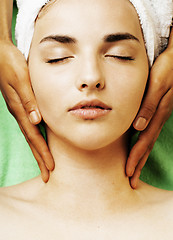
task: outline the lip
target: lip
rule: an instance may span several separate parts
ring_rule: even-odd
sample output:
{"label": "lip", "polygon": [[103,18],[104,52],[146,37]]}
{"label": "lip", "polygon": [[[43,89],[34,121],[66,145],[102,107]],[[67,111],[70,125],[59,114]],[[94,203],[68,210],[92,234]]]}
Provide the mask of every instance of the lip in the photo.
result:
{"label": "lip", "polygon": [[99,100],[97,99],[93,99],[95,100],[85,100],[80,102],[70,109],[67,111],[69,112],[76,117],[79,118],[86,120],[94,120],[94,119],[102,117],[108,114],[112,109],[112,108],[107,105]]}

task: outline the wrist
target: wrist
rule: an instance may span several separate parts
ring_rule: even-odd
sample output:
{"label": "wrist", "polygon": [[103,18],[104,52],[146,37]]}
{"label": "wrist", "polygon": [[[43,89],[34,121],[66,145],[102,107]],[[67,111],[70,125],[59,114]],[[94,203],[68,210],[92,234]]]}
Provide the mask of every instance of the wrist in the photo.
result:
{"label": "wrist", "polygon": [[0,40],[5,41],[11,41],[12,37],[11,31],[11,27],[13,11],[13,0],[1,0],[0,15]]}

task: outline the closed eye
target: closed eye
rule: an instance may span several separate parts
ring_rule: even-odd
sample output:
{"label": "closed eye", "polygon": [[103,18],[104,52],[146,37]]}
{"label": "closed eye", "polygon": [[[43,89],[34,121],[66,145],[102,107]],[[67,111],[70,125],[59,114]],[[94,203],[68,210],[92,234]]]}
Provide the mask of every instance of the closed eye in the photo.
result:
{"label": "closed eye", "polygon": [[135,59],[130,56],[126,56],[112,55],[105,55],[105,57],[110,57],[114,58],[125,61],[132,61]]}
{"label": "closed eye", "polygon": [[65,61],[71,58],[75,58],[72,56],[67,56],[69,57],[58,58],[47,60],[46,63],[52,63],[50,64],[56,63],[60,63]]}

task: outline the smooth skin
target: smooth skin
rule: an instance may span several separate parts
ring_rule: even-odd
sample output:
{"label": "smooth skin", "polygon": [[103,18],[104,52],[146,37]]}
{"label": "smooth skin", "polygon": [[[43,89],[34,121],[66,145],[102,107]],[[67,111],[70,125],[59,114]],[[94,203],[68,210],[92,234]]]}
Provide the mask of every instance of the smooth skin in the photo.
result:
{"label": "smooth skin", "polygon": [[[41,170],[43,181],[47,182],[49,178],[49,170],[54,170],[54,162],[47,146],[36,125],[40,122],[42,117],[39,110],[31,86],[26,61],[21,53],[13,44],[11,40],[11,21],[13,0],[0,0],[0,37],[0,88],[10,111],[16,119],[29,144]],[[165,122],[169,117],[173,108],[173,74],[172,70],[173,48],[173,31],[172,31],[168,47],[158,58],[152,67],[149,82],[149,88],[139,111],[133,124],[133,127],[141,132],[139,139],[131,151],[128,160],[127,159],[126,172],[127,176],[131,177],[131,187],[136,188],[141,171],[156,140]]]}
{"label": "smooth skin", "polygon": [[[128,143],[128,134],[127,130],[131,124],[139,108],[148,77],[148,63],[143,39],[138,18],[135,10],[127,0],[61,0],[45,10],[37,21],[29,59],[29,69],[33,88],[43,118],[47,124],[48,144],[56,164],[55,170],[51,173],[49,182],[45,185],[39,177],[22,184],[12,187],[0,189],[0,213],[1,237],[7,240],[16,239],[20,240],[69,239],[76,239],[89,240],[96,239],[105,240],[124,239],[135,240],[156,240],[171,239],[173,232],[172,224],[173,210],[173,192],[158,189],[141,182],[137,190],[133,190],[129,184],[129,180],[124,171],[127,157]],[[78,119],[68,111],[82,99],[98,99],[111,107],[111,111],[103,117],[92,120]],[[105,36],[128,33],[136,37],[138,41],[130,39],[110,42],[104,42]],[[48,39],[52,35],[69,36],[77,41],[70,44]],[[114,15],[114,8],[118,11],[119,15]],[[122,92],[126,92],[126,98],[122,97]],[[122,58],[129,56],[131,60]],[[97,8],[97,15],[95,15],[95,8]],[[68,22],[67,16],[72,20]]]}

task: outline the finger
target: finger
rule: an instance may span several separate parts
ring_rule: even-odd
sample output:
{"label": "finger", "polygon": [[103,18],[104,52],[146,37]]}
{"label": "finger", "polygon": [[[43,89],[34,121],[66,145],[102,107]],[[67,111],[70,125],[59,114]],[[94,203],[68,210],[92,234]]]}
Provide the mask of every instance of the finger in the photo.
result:
{"label": "finger", "polygon": [[151,151],[156,140],[159,135],[163,125],[170,115],[172,111],[173,105],[173,91],[171,88],[165,96],[164,96],[154,117],[148,126],[139,136],[137,143],[132,148],[127,161],[126,168],[126,172],[127,176],[131,177],[134,173],[137,165],[140,160],[141,159],[142,159],[146,152]]}
{"label": "finger", "polygon": [[164,123],[157,128],[157,127],[154,128],[152,132],[151,133],[152,127],[155,123],[156,119],[152,119],[154,120],[149,124],[151,124],[147,129],[140,133],[140,134],[136,143],[131,150],[131,151],[128,158],[126,166],[126,172],[127,176],[131,177],[134,175],[136,167],[139,163],[141,159],[145,156],[146,152],[151,152],[152,149],[156,140],[160,133],[162,127]]}
{"label": "finger", "polygon": [[139,111],[133,123],[133,126],[136,130],[141,131],[145,129],[148,125],[150,121],[154,115],[157,109],[162,98],[166,93],[169,89],[167,85],[163,79],[162,80],[163,76],[161,75],[162,74],[158,75],[158,69],[157,71],[158,65],[158,64],[154,66],[153,66],[152,70],[151,70],[149,83],[147,91]]}
{"label": "finger", "polygon": [[39,154],[36,150],[35,148],[29,140],[26,135],[25,132],[20,124],[19,125],[19,126],[27,141],[36,160],[40,169],[41,173],[42,179],[45,183],[47,183],[49,179],[49,171],[46,166],[42,160],[42,159]]}
{"label": "finger", "polygon": [[25,134],[25,135],[29,141],[34,147],[39,154],[42,159],[42,160],[51,172],[54,168],[54,161],[52,156],[49,150],[46,142],[40,132],[37,126],[35,126],[32,124],[30,122],[27,117],[22,105],[17,103],[16,104],[18,105],[12,108],[16,108],[15,112],[16,116],[15,116],[18,123],[22,128],[22,129]]}
{"label": "finger", "polygon": [[[19,97],[26,112],[32,124],[38,124],[41,120],[41,115],[38,108],[33,92],[31,87],[28,68],[27,63],[24,57],[18,49],[12,44],[7,44],[7,47],[5,44],[4,48],[8,47],[8,51],[1,52],[6,54],[4,57],[5,62],[1,61],[2,66],[0,86],[3,93],[7,95],[9,97],[9,101],[10,103],[11,99],[9,92],[9,88],[13,88],[15,92]],[[13,64],[8,63],[6,59],[10,59]],[[5,56],[8,55],[7,57]]]}
{"label": "finger", "polygon": [[148,158],[150,151],[147,151],[139,162],[139,164],[137,166],[133,175],[130,179],[130,184],[133,189],[136,189],[138,185],[140,174],[141,176],[141,172]]}
{"label": "finger", "polygon": [[[39,154],[42,160],[50,171],[52,171],[54,168],[54,163],[53,158],[49,150],[46,142],[40,132],[37,126],[35,126],[30,123],[29,124],[29,120],[27,124],[25,120],[24,119],[21,123],[23,129],[25,129],[24,131],[26,136],[29,141],[34,147]],[[26,123],[28,127],[27,129],[26,127]],[[30,124],[30,126],[28,125]]]}
{"label": "finger", "polygon": [[154,115],[158,106],[161,97],[162,96],[152,91],[154,90],[150,89],[149,89],[142,104],[139,112],[133,123],[133,127],[137,130],[139,131],[143,131],[148,125],[150,121]]}
{"label": "finger", "polygon": [[48,182],[50,174],[49,175],[49,171],[45,165],[42,159],[32,144],[28,142],[28,143],[35,158],[38,164],[39,168],[41,172],[41,176],[43,181],[46,183]]}
{"label": "finger", "polygon": [[48,148],[47,144],[44,139],[39,130],[38,127],[31,124],[26,115],[26,113],[24,110],[18,95],[15,94],[15,90],[13,89],[11,90],[11,94],[13,97],[13,102],[9,101],[8,97],[4,96],[6,99],[7,97],[7,105],[10,110],[10,111],[14,116],[16,119],[18,123],[22,128],[25,134],[25,135],[29,141],[34,147],[39,154],[42,159],[42,161],[44,161],[49,170],[52,171],[54,168],[54,161],[52,156]]}
{"label": "finger", "polygon": [[[9,100],[4,93],[4,98],[8,99],[7,100],[7,105],[10,110],[11,113],[13,114],[17,121],[24,135],[30,146],[32,145],[37,153],[38,153],[44,164],[45,162],[45,164],[50,171],[52,171],[54,168],[54,161],[52,156],[44,139],[39,130],[37,126],[32,125],[28,119],[18,96],[14,94],[15,90],[13,89],[12,88],[11,95],[12,95],[14,100],[11,102],[9,102]],[[40,164],[39,162],[39,166],[43,166]],[[35,159],[38,160],[38,158]]]}
{"label": "finger", "polygon": [[40,123],[41,119],[41,115],[37,105],[35,97],[33,91],[31,87],[28,70],[28,68],[24,68],[20,75],[18,75],[16,81],[15,79],[15,84],[13,88],[13,85],[9,84],[16,92],[20,98],[22,104],[25,110],[28,117],[32,124],[36,124]]}

